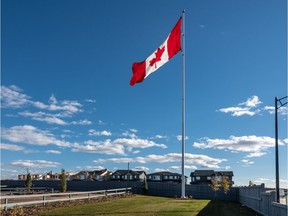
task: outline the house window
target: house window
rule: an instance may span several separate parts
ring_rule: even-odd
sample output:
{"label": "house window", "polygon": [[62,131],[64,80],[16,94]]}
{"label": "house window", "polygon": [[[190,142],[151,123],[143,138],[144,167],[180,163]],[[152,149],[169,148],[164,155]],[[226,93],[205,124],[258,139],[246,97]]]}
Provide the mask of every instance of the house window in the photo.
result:
{"label": "house window", "polygon": [[148,179],[151,179],[151,176],[148,176]]}
{"label": "house window", "polygon": [[164,179],[168,179],[168,176],[164,176]]}
{"label": "house window", "polygon": [[173,176],[169,176],[169,179],[173,179]]}
{"label": "house window", "polygon": [[196,180],[200,180],[200,177],[198,176],[197,175]]}
{"label": "house window", "polygon": [[192,177],[192,182],[196,181],[195,180],[195,177]]}
{"label": "house window", "polygon": [[153,175],[153,180],[160,180],[160,175],[155,175],[154,177]]}
{"label": "house window", "polygon": [[211,176],[207,176],[207,180],[211,180]]}

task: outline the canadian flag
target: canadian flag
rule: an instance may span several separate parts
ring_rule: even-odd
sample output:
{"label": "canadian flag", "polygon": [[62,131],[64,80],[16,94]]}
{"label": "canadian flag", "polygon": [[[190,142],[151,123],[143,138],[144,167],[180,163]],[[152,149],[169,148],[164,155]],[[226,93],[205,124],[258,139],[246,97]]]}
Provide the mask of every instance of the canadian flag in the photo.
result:
{"label": "canadian flag", "polygon": [[147,59],[141,62],[134,62],[132,65],[132,71],[133,75],[130,81],[130,85],[132,86],[143,81],[149,75],[154,72],[167,62],[176,54],[181,50],[181,28],[182,18],[181,16],[177,23],[174,27],[171,32],[161,46],[154,51]]}

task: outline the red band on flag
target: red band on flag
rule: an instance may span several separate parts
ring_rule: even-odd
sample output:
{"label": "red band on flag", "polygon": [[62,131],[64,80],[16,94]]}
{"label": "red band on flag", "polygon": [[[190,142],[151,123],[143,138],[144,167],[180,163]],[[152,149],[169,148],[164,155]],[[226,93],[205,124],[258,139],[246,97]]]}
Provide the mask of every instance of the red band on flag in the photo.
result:
{"label": "red band on flag", "polygon": [[169,36],[167,44],[168,48],[168,52],[169,60],[176,54],[181,50],[181,29],[182,17],[181,17],[171,32],[170,36]]}
{"label": "red band on flag", "polygon": [[146,75],[145,71],[146,69],[146,61],[145,61],[138,63],[139,62],[134,62],[132,66],[132,69],[133,75],[130,81],[130,85],[132,86],[136,83],[138,82],[142,82],[144,79]]}

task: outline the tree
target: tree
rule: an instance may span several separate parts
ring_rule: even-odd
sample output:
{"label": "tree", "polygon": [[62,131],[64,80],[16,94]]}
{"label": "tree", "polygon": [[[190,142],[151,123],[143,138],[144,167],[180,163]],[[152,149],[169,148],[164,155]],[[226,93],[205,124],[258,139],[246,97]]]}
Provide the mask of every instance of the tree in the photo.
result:
{"label": "tree", "polygon": [[210,187],[211,187],[213,191],[218,192],[216,191],[220,190],[220,187],[222,187],[225,194],[227,194],[227,193],[230,189],[230,182],[228,177],[226,176],[222,176],[221,180],[219,181],[216,176],[214,176],[211,181],[211,183]]}
{"label": "tree", "polygon": [[211,179],[211,183],[210,187],[211,187],[213,191],[217,192],[219,189],[219,182],[215,176]]}
{"label": "tree", "polygon": [[67,188],[67,184],[66,179],[65,171],[62,167],[60,177],[60,192],[66,192]]}
{"label": "tree", "polygon": [[250,187],[254,186],[254,184],[250,179],[248,187],[249,186]]}
{"label": "tree", "polygon": [[222,176],[221,183],[221,185],[223,188],[224,193],[227,194],[227,193],[230,189],[230,184],[229,180],[227,176]]}
{"label": "tree", "polygon": [[25,183],[26,190],[27,189],[30,193],[31,186],[32,188],[32,178],[30,173],[28,173],[27,176]]}

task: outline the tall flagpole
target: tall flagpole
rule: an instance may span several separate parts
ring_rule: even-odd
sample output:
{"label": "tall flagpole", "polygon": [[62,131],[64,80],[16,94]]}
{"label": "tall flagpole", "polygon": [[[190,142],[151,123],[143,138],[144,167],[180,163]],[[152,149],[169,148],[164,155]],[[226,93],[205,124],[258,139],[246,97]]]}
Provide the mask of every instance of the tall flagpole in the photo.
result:
{"label": "tall flagpole", "polygon": [[185,10],[183,10],[182,13],[182,171],[181,198],[185,198],[185,182],[186,184],[185,177]]}

